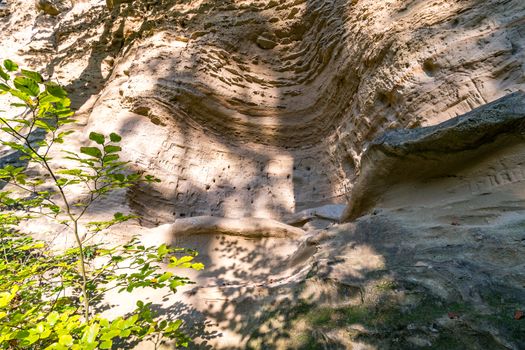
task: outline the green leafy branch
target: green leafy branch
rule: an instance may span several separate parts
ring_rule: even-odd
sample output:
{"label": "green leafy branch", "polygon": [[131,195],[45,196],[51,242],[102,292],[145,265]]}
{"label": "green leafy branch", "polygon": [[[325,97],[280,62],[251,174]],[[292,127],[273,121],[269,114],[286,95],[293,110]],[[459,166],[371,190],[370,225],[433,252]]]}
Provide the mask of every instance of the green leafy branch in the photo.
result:
{"label": "green leafy branch", "polygon": [[[141,339],[154,335],[175,339],[179,345],[187,345],[188,339],[180,330],[181,321],[157,321],[147,304],[141,301],[137,303],[137,309],[127,318],[121,317],[111,321],[94,314],[92,308],[104,301],[104,294],[113,289],[130,292],[137,288],[170,288],[174,293],[178,287],[192,282],[188,279],[161,269],[161,264],[167,264],[168,268],[180,268],[203,269],[203,264],[194,261],[197,252],[162,245],[158,247],[145,247],[134,238],[127,244],[109,248],[98,245],[89,245],[88,241],[102,231],[120,223],[136,218],[133,214],[114,213],[111,219],[85,222],[84,216],[95,202],[116,190],[129,188],[143,182],[159,182],[155,177],[129,171],[129,163],[120,159],[122,137],[114,132],[107,136],[93,131],[89,135],[90,144],[80,148],[79,153],[65,151],[63,159],[77,165],[66,169],[57,169],[51,155],[52,146],[65,143],[72,131],[66,127],[75,122],[66,91],[56,83],[45,81],[39,73],[23,69],[11,60],[5,60],[0,68],[0,95],[7,95],[11,106],[21,112],[10,118],[0,114],[0,130],[6,137],[2,136],[0,144],[18,154],[18,163],[5,165],[0,170],[0,183],[8,184],[8,189],[0,192],[0,343],[0,349],[107,349],[112,347],[115,339],[133,337]],[[68,227],[75,237],[76,246],[62,253],[52,253],[47,243],[36,241],[17,230],[19,222],[44,215]],[[72,198],[69,193],[71,186],[85,194],[79,198]],[[28,170],[29,164],[41,170],[42,176]]]}

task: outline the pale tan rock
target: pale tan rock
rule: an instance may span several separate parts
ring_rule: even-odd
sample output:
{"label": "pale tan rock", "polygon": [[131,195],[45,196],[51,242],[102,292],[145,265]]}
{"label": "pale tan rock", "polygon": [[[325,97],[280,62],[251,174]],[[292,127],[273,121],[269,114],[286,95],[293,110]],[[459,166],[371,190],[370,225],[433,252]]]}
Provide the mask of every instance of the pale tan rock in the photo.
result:
{"label": "pale tan rock", "polygon": [[10,7],[8,2],[4,0],[3,0],[1,1],[0,2],[0,17],[4,17],[9,15],[11,12]]}
{"label": "pale tan rock", "polygon": [[69,4],[70,5],[69,1],[61,0],[35,0],[35,5],[37,9],[49,15],[55,16],[68,9]]}
{"label": "pale tan rock", "polygon": [[278,44],[266,33],[261,34],[263,35],[258,36],[256,41],[259,46],[260,47],[264,49],[272,49]]}
{"label": "pale tan rock", "polygon": [[234,236],[240,236],[250,238],[256,238],[269,237],[295,239],[303,237],[306,233],[299,228],[284,224],[275,220],[260,218],[236,218],[236,219],[205,216],[191,217],[193,218],[178,219],[166,228],[175,236],[207,234],[224,234]]}
{"label": "pale tan rock", "polygon": [[[154,174],[163,181],[157,185],[139,187],[101,203],[95,216],[105,214],[108,208],[137,212],[151,229],[134,226],[110,234],[123,239],[138,231],[150,244],[171,243],[198,249],[207,269],[191,275],[198,285],[162,303],[164,291],[148,296],[168,313],[183,312],[189,320],[209,320],[207,338],[198,341],[214,348],[245,348],[249,342],[284,348],[295,348],[281,338],[276,346],[272,341],[284,332],[308,330],[304,320],[286,328],[280,318],[274,327],[263,319],[267,310],[287,310],[304,286],[303,281],[316,279],[308,289],[321,305],[324,291],[328,308],[345,298],[372,305],[383,296],[376,288],[377,276],[385,274],[401,289],[393,292],[403,309],[410,310],[430,294],[433,302],[460,301],[480,305],[481,311],[492,310],[487,301],[499,293],[516,304],[523,305],[524,265],[523,209],[524,147],[518,136],[480,146],[451,166],[442,153],[413,161],[411,151],[402,166],[387,167],[389,157],[376,159],[375,169],[380,172],[382,165],[394,172],[425,168],[426,176],[387,174],[368,179],[370,163],[363,154],[377,137],[392,129],[437,125],[525,87],[523,17],[525,13],[524,1],[395,0],[310,0],[210,2],[140,2],[111,13],[98,1],[77,2],[73,8],[59,16],[40,16],[31,1],[12,0],[10,6],[17,9],[0,22],[2,56],[35,67],[68,87],[82,127],[74,146],[81,146],[90,130],[121,133],[124,137],[123,152],[134,168]],[[507,334],[505,327],[491,328],[474,318],[467,323],[448,319],[445,314],[431,320],[460,339],[466,332],[473,335],[465,347],[518,349],[520,344]],[[395,336],[399,348],[416,346],[422,335],[405,334],[398,338],[399,329],[378,335],[361,323],[351,329],[382,343],[341,339],[340,343],[363,349],[391,347]],[[341,210],[327,212],[316,210],[326,205],[345,205],[357,198],[371,199],[354,212],[353,223],[329,226],[317,219],[334,221]],[[329,347],[350,331],[311,332]],[[266,50],[256,44],[261,36],[273,42]],[[124,312],[135,304],[117,297]],[[307,228],[309,232],[287,226],[278,222],[283,221]],[[265,331],[253,340],[252,333],[259,329]],[[434,164],[446,165],[435,173]]]}

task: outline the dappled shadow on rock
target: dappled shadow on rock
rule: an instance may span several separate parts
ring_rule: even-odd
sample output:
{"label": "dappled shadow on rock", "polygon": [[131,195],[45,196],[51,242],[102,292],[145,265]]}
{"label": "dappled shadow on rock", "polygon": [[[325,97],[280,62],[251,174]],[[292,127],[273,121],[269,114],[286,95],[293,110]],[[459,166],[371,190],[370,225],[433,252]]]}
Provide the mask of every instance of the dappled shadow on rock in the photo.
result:
{"label": "dappled shadow on rock", "polygon": [[[151,225],[202,215],[282,218],[304,208],[343,201],[359,173],[361,152],[384,130],[430,124],[464,112],[523,85],[520,56],[523,51],[520,20],[512,17],[524,9],[522,1],[411,1],[309,1],[278,4],[223,1],[191,2],[187,8],[175,1],[158,2],[154,21],[143,21],[126,32],[126,11],[98,17],[88,12],[88,25],[102,29],[100,41],[87,59],[87,67],[69,86],[79,90],[77,104],[85,103],[91,94],[97,98],[88,126],[92,130],[115,130],[129,139],[128,156],[137,167],[163,179],[161,184],[130,189],[129,198],[135,211],[144,216],[143,223]],[[469,173],[462,168],[483,163],[486,153],[442,172],[383,188],[365,215],[354,223],[314,232],[302,241],[280,239],[253,240],[210,233],[193,237],[174,237],[174,244],[198,250],[207,269],[191,276],[198,285],[171,309],[158,309],[166,314],[184,313],[189,322],[202,313],[209,321],[205,328],[194,327],[201,333],[204,347],[281,349],[286,348],[403,348],[430,346],[445,348],[478,348],[483,346],[517,348],[524,326],[509,319],[509,311],[523,304],[523,238],[515,215],[523,209],[519,144],[508,152],[490,151],[495,161]],[[69,47],[48,68],[66,64]],[[366,198],[372,188],[364,188],[362,193]],[[397,174],[385,173],[386,182]],[[459,49],[467,41],[469,50]]]}
{"label": "dappled shadow on rock", "polygon": [[[463,242],[452,244],[447,240],[436,241],[421,232],[430,229],[421,227],[417,230],[403,225],[395,213],[385,213],[359,219],[357,225],[348,225],[335,228],[332,236],[321,241],[304,281],[294,284],[286,291],[275,288],[269,294],[276,293],[275,303],[266,302],[256,318],[246,323],[243,329],[248,349],[332,349],[357,347],[367,349],[403,349],[427,346],[438,349],[520,349],[520,341],[525,333],[523,322],[514,319],[514,311],[523,307],[525,296],[521,284],[523,273],[513,269],[523,265],[523,260],[517,257],[502,270],[495,270],[494,259],[503,259],[517,249],[523,254],[523,247],[515,248],[510,237],[500,237],[498,245],[485,242],[484,249],[474,261],[470,258],[479,248],[479,244],[471,241],[464,229],[454,230]],[[479,231],[506,236],[506,228],[478,227]]]}
{"label": "dappled shadow on rock", "polygon": [[[180,329],[189,339],[189,349],[200,350],[210,350],[214,348],[210,343],[213,339],[223,336],[220,332],[213,330],[213,324],[202,312],[189,305],[179,301],[170,300],[171,295],[166,295],[162,301],[156,302],[151,304],[150,309],[155,315],[158,315],[159,322],[163,321],[172,322],[179,320],[184,321]],[[165,349],[173,347],[177,349],[181,347],[173,345],[173,341],[166,338],[163,338],[156,335],[147,337],[143,340],[135,339],[117,339],[114,343],[114,348],[130,349],[134,348],[143,349]]]}
{"label": "dappled shadow on rock", "polygon": [[[208,299],[205,309],[208,317],[218,321],[219,328],[233,332],[246,347],[255,349],[338,348],[357,346],[365,349],[434,347],[440,349],[518,349],[525,332],[525,324],[513,316],[524,307],[525,297],[523,289],[525,256],[522,213],[525,209],[525,198],[522,190],[525,147],[518,126],[513,137],[481,137],[483,141],[465,149],[468,160],[458,164],[449,152],[441,159],[443,167],[436,173],[431,169],[391,184],[374,203],[370,213],[357,218],[354,222],[312,232],[287,250],[295,252],[276,259],[276,250],[270,247],[238,249],[236,239],[216,237],[220,254],[210,259],[208,269],[202,275],[209,279],[221,281],[221,285],[196,287],[195,302]],[[498,118],[506,114],[505,109],[495,114],[490,108],[484,117],[490,119],[487,136],[499,128]],[[516,102],[506,109],[509,120],[519,119],[521,111]],[[267,281],[255,284],[241,281],[257,281],[258,275]],[[257,269],[267,265],[272,273],[267,274]],[[228,258],[238,259],[236,263],[222,265]],[[221,347],[237,348],[221,339]],[[239,276],[233,271],[248,270]],[[415,141],[410,146],[420,149]],[[473,125],[481,126],[479,118]]]}

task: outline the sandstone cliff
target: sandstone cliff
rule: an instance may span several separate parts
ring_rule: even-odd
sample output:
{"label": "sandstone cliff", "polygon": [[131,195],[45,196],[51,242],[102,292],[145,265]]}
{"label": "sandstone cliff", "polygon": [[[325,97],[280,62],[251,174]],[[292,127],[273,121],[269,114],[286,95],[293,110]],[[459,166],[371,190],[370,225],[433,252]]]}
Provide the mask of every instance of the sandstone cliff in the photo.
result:
{"label": "sandstone cliff", "polygon": [[[208,268],[194,277],[199,284],[175,308],[159,301],[169,311],[207,320],[195,328],[202,348],[299,348],[318,343],[317,348],[434,348],[515,349],[523,348],[525,322],[512,320],[512,310],[525,307],[524,164],[524,94],[517,92],[525,88],[525,3],[521,0],[388,0],[136,1],[108,11],[103,0],[56,1],[56,12],[37,10],[33,2],[9,0],[0,17],[0,56],[19,60],[65,85],[72,95],[82,131],[116,131],[127,139],[124,151],[136,167],[162,178],[159,185],[137,188],[100,206],[121,206],[142,215],[141,226],[158,228],[134,227],[152,241],[166,240],[199,248]],[[452,311],[460,317],[446,317]]]}

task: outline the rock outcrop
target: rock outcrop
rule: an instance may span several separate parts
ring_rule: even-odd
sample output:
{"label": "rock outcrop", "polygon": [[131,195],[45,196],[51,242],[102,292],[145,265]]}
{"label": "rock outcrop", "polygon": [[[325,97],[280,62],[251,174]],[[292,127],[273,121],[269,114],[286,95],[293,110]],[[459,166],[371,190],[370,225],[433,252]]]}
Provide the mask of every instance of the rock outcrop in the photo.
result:
{"label": "rock outcrop", "polygon": [[[355,219],[374,206],[381,195],[388,192],[389,188],[401,182],[423,181],[427,179],[449,176],[457,169],[487,158],[488,153],[525,142],[525,92],[517,92],[478,108],[466,114],[431,127],[388,132],[379,138],[370,143],[362,158],[360,177],[356,182],[346,210],[342,219],[347,221]],[[515,164],[516,172],[511,171],[507,174],[497,175],[495,181],[501,183],[524,180],[520,165],[523,160],[516,154]]]}
{"label": "rock outcrop", "polygon": [[46,14],[53,16],[56,16],[61,13],[68,10],[69,8],[70,1],[60,0],[36,0],[35,3],[37,10],[42,11]]}
{"label": "rock outcrop", "polygon": [[171,235],[176,236],[190,236],[202,234],[220,234],[245,237],[250,238],[257,238],[270,237],[296,239],[301,238],[305,236],[305,232],[299,228],[284,224],[275,220],[256,218],[241,218],[235,219],[204,216],[196,217],[175,220],[174,224],[167,224],[167,228],[171,231]]}
{"label": "rock outcrop", "polygon": [[10,14],[10,8],[8,3],[2,0],[1,2],[0,0],[0,17],[4,17]]}
{"label": "rock outcrop", "polygon": [[191,276],[198,284],[170,300],[154,293],[149,297],[161,311],[189,319],[188,329],[201,348],[326,348],[364,348],[521,349],[525,325],[511,316],[525,306],[524,186],[525,146],[523,136],[525,73],[525,2],[521,0],[352,0],[134,1],[107,9],[104,0],[75,1],[57,14],[36,10],[33,2],[9,0],[10,11],[2,12],[0,54],[31,66],[68,87],[82,131],[114,131],[124,136],[124,155],[139,170],[154,174],[163,182],[136,188],[100,203],[96,215],[104,214],[109,207],[142,215],[141,226],[131,226],[117,238],[139,232],[150,243],[166,242],[197,249],[207,268]]}
{"label": "rock outcrop", "polygon": [[164,181],[157,186],[136,191],[131,197],[137,211],[144,212],[151,223],[171,221],[175,218],[204,215],[235,217],[254,216],[278,219],[312,207],[345,203],[359,172],[362,150],[385,130],[433,125],[523,88],[523,2],[518,0],[477,2],[445,0],[435,1],[305,1],[287,2],[241,2],[234,4],[219,1],[183,3],[169,2],[122,4],[113,14],[96,1],[76,4],[72,10],[56,18],[34,15],[30,18],[14,13],[5,22],[5,31],[19,31],[12,42],[2,44],[5,53],[16,53],[64,82],[75,95],[74,103],[90,116],[89,129],[104,130],[109,128],[129,134],[128,155],[144,169],[157,174]]}

